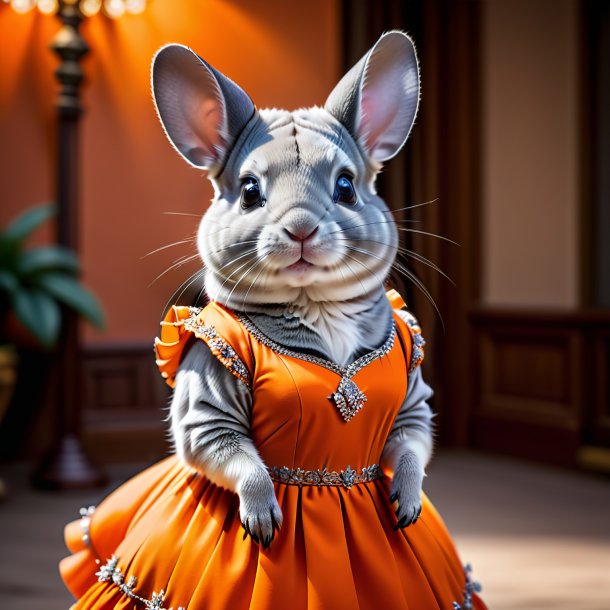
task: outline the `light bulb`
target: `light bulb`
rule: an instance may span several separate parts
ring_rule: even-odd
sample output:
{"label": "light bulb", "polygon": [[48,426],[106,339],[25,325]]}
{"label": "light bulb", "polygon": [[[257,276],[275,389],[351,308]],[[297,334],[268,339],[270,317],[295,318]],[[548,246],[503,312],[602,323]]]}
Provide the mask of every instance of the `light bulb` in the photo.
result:
{"label": "light bulb", "polygon": [[125,13],[125,5],[123,0],[105,0],[104,5],[104,10],[107,15],[112,18],[117,18],[121,16]]}
{"label": "light bulb", "polygon": [[99,0],[82,0],[80,6],[81,11],[85,16],[90,17],[96,15],[100,11],[102,2]]}
{"label": "light bulb", "polygon": [[53,14],[57,11],[58,5],[57,0],[38,0],[38,7],[39,11],[43,13],[48,15]]}
{"label": "light bulb", "polygon": [[11,0],[10,4],[13,9],[19,13],[25,13],[32,9],[35,3],[35,0]]}
{"label": "light bulb", "polygon": [[139,14],[143,13],[146,7],[146,0],[126,0],[126,9],[128,13],[135,14]]}

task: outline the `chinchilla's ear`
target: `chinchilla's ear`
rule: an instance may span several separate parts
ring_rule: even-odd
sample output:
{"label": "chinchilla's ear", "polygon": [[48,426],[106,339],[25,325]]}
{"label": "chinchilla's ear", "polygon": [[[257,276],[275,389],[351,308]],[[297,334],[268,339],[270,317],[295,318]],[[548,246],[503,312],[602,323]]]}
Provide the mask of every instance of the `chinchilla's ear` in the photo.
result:
{"label": "chinchilla's ear", "polygon": [[153,58],[151,74],[153,95],[158,114],[169,140],[190,165],[215,173],[222,166],[236,138],[255,112],[254,104],[246,93],[232,81],[207,63],[185,46],[172,44],[161,48]]}
{"label": "chinchilla's ear", "polygon": [[419,73],[415,48],[410,38],[401,31],[392,31],[383,35],[362,59],[350,69],[334,89],[325,103],[325,109],[341,122],[363,147],[373,160],[384,162],[397,154],[406,141],[416,116],[419,100]]}

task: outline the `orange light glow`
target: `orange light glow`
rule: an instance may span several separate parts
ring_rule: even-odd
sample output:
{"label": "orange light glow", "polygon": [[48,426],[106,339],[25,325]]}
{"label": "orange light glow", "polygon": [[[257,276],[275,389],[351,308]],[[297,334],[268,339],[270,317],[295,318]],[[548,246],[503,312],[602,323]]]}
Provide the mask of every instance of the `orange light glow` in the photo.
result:
{"label": "orange light glow", "polygon": [[[64,0],[64,4],[78,4],[82,13],[87,17],[91,17],[101,13],[108,17],[115,19],[120,17],[127,13],[136,15],[144,12],[147,4],[147,0]],[[37,7],[40,12],[47,15],[55,14],[59,8],[59,4],[58,0],[3,0],[4,3],[9,4],[16,13],[24,14]]]}
{"label": "orange light glow", "polygon": [[[150,60],[160,45],[175,41],[189,46],[245,89],[259,107],[275,106],[289,108],[323,103],[339,76],[340,49],[337,35],[340,25],[339,0],[310,0],[311,10],[303,12],[297,3],[277,3],[266,0],[181,0],[156,0],[147,2],[145,13],[136,16],[126,9],[121,19],[102,18],[103,1],[95,18],[85,19],[80,30],[92,51],[82,60],[86,78],[82,87],[81,152],[80,251],[87,285],[102,299],[109,324],[105,335],[87,326],[83,334],[86,342],[147,341],[155,334],[166,301],[186,276],[199,270],[196,260],[148,285],[178,256],[196,253],[192,242],[143,259],[146,253],[191,235],[213,192],[201,173],[187,166],[169,146],[159,124],[150,95]],[[9,51],[0,63],[0,139],[5,153],[0,168],[0,182],[3,188],[0,222],[15,215],[20,207],[53,198],[56,142],[54,100],[59,90],[53,74],[59,60],[47,47],[61,26],[57,19],[45,16],[35,9],[22,16],[0,2],[0,41]],[[125,303],[140,303],[137,321],[125,315]],[[299,22],[299,28],[287,28],[285,24]],[[167,212],[185,213],[189,216],[163,214]]]}

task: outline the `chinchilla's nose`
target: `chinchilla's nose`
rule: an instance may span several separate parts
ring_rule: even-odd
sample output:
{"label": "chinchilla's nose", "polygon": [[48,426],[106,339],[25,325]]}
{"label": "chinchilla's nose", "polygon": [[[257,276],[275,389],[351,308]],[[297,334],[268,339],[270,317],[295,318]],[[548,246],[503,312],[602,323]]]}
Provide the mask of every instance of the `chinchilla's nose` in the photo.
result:
{"label": "chinchilla's nose", "polygon": [[298,228],[291,231],[285,228],[283,229],[285,233],[291,240],[296,241],[302,242],[314,236],[318,230],[317,226],[311,230],[307,227]]}

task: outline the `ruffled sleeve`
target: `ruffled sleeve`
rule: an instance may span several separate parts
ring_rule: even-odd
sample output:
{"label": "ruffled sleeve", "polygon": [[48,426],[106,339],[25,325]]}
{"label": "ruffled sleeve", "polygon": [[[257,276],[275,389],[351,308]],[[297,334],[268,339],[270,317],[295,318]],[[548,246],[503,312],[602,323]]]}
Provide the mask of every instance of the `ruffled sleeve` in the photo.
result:
{"label": "ruffled sleeve", "polygon": [[395,290],[391,288],[386,294],[389,301],[396,314],[406,326],[409,332],[411,339],[411,354],[408,374],[410,375],[420,366],[424,359],[424,351],[425,341],[418,321],[413,314],[406,309],[407,305],[401,295]]}
{"label": "ruffled sleeve", "polygon": [[204,341],[214,356],[238,379],[250,388],[252,376],[252,359],[248,340],[239,323],[229,312],[212,303],[205,308],[174,306],[170,309],[161,324],[160,337],[155,338],[156,363],[162,376],[170,387],[174,388],[176,375],[185,350],[194,339]]}

